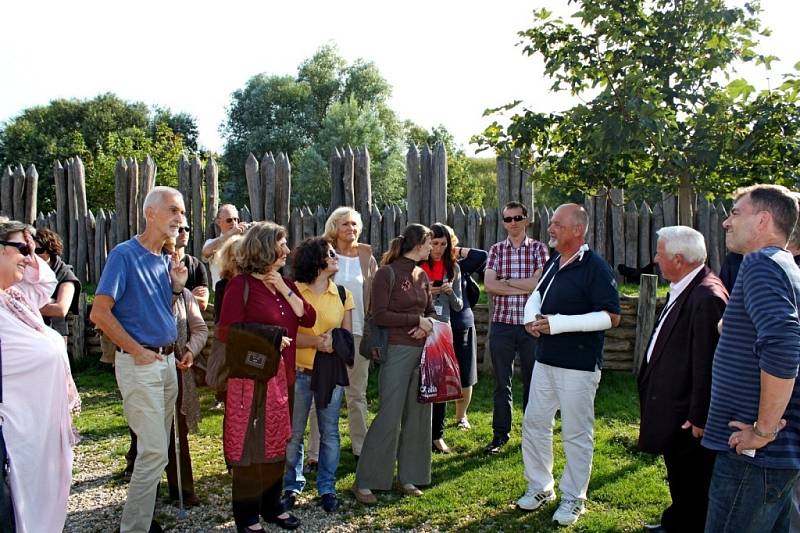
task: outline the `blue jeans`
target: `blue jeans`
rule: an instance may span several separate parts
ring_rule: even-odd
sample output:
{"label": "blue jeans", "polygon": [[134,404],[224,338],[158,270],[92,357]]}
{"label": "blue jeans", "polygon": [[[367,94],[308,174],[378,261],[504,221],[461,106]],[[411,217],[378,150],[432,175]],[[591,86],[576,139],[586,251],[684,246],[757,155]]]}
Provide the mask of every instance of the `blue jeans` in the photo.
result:
{"label": "blue jeans", "polygon": [[729,532],[744,533],[750,532],[755,533],[784,532],[789,531],[789,514],[791,501],[792,487],[800,472],[796,470],[767,468],[757,466],[747,462],[732,452],[718,452],[715,462],[709,492],[709,502],[705,533]]}
{"label": "blue jeans", "polygon": [[[320,445],[316,487],[320,496],[328,493],[335,494],[335,475],[338,467],[340,455],[339,415],[344,388],[336,385],[330,403],[324,410],[316,408],[320,437]],[[304,451],[303,438],[314,393],[310,390],[311,376],[298,371],[294,388],[295,392],[292,425],[292,436],[287,449],[287,465],[284,480],[284,490],[299,493],[305,488],[306,480],[302,471],[304,459]]]}

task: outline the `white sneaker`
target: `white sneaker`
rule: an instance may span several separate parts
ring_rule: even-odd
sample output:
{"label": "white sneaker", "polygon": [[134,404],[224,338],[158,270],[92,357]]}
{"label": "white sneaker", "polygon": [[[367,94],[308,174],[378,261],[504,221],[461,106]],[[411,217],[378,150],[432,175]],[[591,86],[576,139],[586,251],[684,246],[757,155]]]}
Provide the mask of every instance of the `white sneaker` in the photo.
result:
{"label": "white sneaker", "polygon": [[517,500],[517,506],[521,509],[527,511],[533,511],[545,504],[555,500],[555,495],[553,491],[542,491],[529,488],[523,496]]}
{"label": "white sneaker", "polygon": [[584,500],[578,499],[572,499],[562,498],[562,499],[552,519],[557,522],[562,526],[566,526],[574,524],[586,510],[584,504]]}

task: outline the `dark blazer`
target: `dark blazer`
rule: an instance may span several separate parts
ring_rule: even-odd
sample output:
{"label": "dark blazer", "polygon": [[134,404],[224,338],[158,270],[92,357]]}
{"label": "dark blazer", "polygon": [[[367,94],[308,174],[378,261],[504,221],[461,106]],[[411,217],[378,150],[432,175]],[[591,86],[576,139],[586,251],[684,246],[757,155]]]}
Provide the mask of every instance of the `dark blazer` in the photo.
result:
{"label": "dark blazer", "polygon": [[717,325],[723,314],[728,300],[728,293],[721,281],[708,267],[704,267],[692,280],[676,301],[674,306],[665,319],[655,344],[649,364],[644,356],[638,378],[641,420],[638,446],[642,451],[659,454],[669,451],[676,436],[682,430],[681,425],[688,420],[695,426],[705,427],[710,399],[712,361],[719,337]]}

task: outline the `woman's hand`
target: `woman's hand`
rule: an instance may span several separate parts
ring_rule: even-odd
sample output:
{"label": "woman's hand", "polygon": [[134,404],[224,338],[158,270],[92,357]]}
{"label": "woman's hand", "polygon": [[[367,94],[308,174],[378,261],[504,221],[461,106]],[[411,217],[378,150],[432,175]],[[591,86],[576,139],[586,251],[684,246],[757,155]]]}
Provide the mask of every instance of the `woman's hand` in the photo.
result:
{"label": "woman's hand", "polygon": [[409,330],[408,334],[414,339],[416,340],[420,340],[426,338],[428,334],[422,328],[418,327],[415,327],[410,330]]}
{"label": "woman's hand", "polygon": [[421,316],[419,322],[418,328],[423,330],[427,334],[431,333],[433,329],[433,320],[427,317]]}
{"label": "woman's hand", "polygon": [[291,345],[292,339],[289,337],[283,336],[281,342],[281,351],[285,350],[287,348]]}
{"label": "woman's hand", "polygon": [[317,344],[317,350],[321,352],[328,353],[334,353],[332,341],[332,336],[330,331],[319,336],[319,340]]}
{"label": "woman's hand", "polygon": [[285,297],[290,291],[283,278],[279,272],[272,270],[264,275],[263,281],[274,286],[276,290],[282,294]]}
{"label": "woman's hand", "polygon": [[445,282],[440,288],[440,292],[444,293],[445,294],[453,294],[452,282]]}
{"label": "woman's hand", "polygon": [[185,370],[190,368],[193,364],[193,354],[190,350],[186,350],[183,355],[181,359],[176,361],[176,365],[178,369]]}

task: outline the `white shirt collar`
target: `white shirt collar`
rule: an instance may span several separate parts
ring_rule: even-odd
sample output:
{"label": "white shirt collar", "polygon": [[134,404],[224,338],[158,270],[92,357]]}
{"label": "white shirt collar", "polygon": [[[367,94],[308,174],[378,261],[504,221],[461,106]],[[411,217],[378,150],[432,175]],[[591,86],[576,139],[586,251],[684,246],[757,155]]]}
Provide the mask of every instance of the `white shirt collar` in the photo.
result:
{"label": "white shirt collar", "polygon": [[698,273],[704,268],[705,264],[703,263],[691,271],[678,281],[670,284],[670,302],[674,302],[686,288]]}

